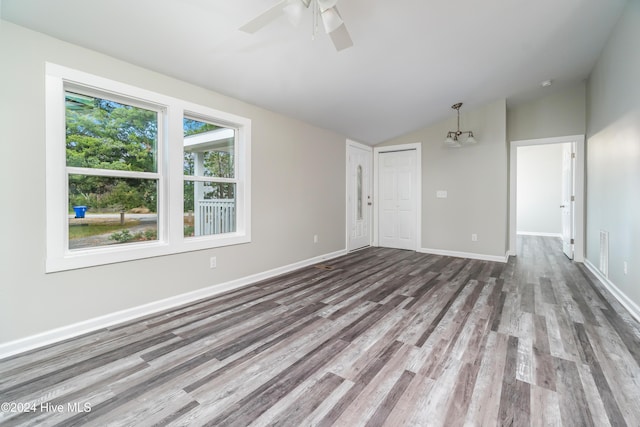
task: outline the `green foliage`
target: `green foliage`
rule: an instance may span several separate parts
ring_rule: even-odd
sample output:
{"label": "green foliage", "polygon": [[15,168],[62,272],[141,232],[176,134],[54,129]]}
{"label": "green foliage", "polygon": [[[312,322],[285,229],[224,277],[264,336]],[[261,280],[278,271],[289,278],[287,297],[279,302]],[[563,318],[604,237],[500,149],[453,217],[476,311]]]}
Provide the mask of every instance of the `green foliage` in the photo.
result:
{"label": "green foliage", "polygon": [[157,231],[155,230],[145,230],[143,234],[144,240],[157,240]]}
{"label": "green foliage", "polygon": [[[66,162],[69,167],[142,172],[157,172],[158,122],[157,112],[112,101],[70,92],[66,92]],[[156,180],[119,178],[96,175],[70,174],[69,179],[69,211],[75,205],[85,205],[94,211],[114,211],[123,209],[127,211],[135,208],[146,207],[152,212],[157,212],[158,189]],[[204,176],[227,178],[234,177],[234,151],[204,151]],[[204,198],[234,198],[235,187],[231,184],[206,184]],[[215,125],[186,117],[183,122],[184,137],[221,128]],[[184,194],[184,209],[194,211],[194,181],[185,181]],[[195,171],[195,153],[184,152],[184,174],[193,175]]]}
{"label": "green foliage", "polygon": [[67,162],[68,166],[135,171],[156,172],[157,131],[157,113],[152,111],[126,105],[98,98],[92,98],[94,105],[76,109],[67,108],[66,120]]}
{"label": "green foliage", "polygon": [[109,238],[110,240],[114,240],[119,243],[125,243],[131,241],[134,237],[128,229],[126,229],[121,231],[112,233]]}
{"label": "green foliage", "polygon": [[183,212],[194,212],[195,208],[194,193],[194,187],[195,189],[194,181],[184,181],[183,202]]}
{"label": "green foliage", "polygon": [[127,229],[121,231],[112,233],[109,238],[110,240],[114,240],[119,243],[125,243],[133,241],[140,241],[157,240],[157,230],[147,230],[143,231],[133,234]]}
{"label": "green foliage", "polygon": [[104,210],[109,211],[129,210],[140,207],[146,207],[155,213],[157,204],[156,180],[132,179],[77,175],[69,175],[69,199],[70,207],[78,205],[85,205],[96,211]]}
{"label": "green foliage", "polygon": [[219,129],[222,127],[208,123],[188,118],[184,117],[183,122],[184,136],[188,136],[213,130]]}
{"label": "green foliage", "polygon": [[[123,230],[123,225],[110,223],[104,224],[90,224],[77,224],[69,226],[69,238],[70,242],[77,239],[105,234],[112,232]],[[135,220],[130,220],[126,222],[126,226],[131,227],[139,224],[139,221]]]}
{"label": "green foliage", "polygon": [[[157,170],[156,162],[157,140],[157,116],[156,112],[111,101],[67,92],[66,97],[66,154],[67,166],[99,169],[153,172]],[[69,206],[86,205],[94,209],[129,209],[145,206],[155,213],[157,204],[156,180],[114,178],[102,176],[73,175],[69,176]]]}
{"label": "green foliage", "polygon": [[121,180],[111,187],[111,191],[104,198],[103,204],[107,206],[115,206],[124,209],[130,209],[134,207],[142,207],[148,204],[153,207],[157,206],[156,199],[155,182],[150,182],[146,181],[134,186],[129,182]]}

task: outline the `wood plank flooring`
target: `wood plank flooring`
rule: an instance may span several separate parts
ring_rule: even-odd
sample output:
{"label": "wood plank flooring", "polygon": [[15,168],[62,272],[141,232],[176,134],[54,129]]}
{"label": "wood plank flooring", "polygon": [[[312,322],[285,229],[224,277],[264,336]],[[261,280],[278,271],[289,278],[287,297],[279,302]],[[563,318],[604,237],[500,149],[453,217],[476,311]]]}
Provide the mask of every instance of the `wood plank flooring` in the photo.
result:
{"label": "wood plank flooring", "polygon": [[445,257],[383,248],[369,248],[328,262],[324,268],[310,267],[216,297],[0,361],[0,402],[14,402],[0,412],[1,426],[155,425],[190,426],[490,426],[499,425],[640,426],[640,327],[582,265],[570,262],[562,255],[558,239],[525,236],[519,240],[518,255],[505,264]]}

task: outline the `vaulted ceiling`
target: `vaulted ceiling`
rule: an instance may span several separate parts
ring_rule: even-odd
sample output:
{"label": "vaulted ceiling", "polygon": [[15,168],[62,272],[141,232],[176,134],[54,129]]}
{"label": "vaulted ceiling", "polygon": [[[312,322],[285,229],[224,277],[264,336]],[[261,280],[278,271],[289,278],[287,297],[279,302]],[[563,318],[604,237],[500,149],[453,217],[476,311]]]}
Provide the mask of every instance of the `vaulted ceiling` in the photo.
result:
{"label": "vaulted ceiling", "polygon": [[216,91],[338,132],[354,140],[374,144],[453,116],[450,106],[461,100],[466,110],[503,97],[513,102],[541,94],[540,82],[553,78],[554,86],[543,90],[556,90],[586,78],[617,21],[626,0],[338,0],[338,7],[354,42],[354,47],[337,52],[321,27],[313,40],[312,12],[306,13],[300,26],[295,29],[283,15],[253,35],[241,32],[238,28],[280,0],[1,0],[2,19]]}

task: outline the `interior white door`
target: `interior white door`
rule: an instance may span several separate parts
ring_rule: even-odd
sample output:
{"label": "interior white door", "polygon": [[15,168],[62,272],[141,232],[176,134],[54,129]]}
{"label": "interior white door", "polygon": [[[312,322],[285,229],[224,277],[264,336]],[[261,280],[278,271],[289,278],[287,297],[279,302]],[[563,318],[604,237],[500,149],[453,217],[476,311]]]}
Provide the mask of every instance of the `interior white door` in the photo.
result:
{"label": "interior white door", "polygon": [[349,230],[348,233],[348,250],[356,250],[370,245],[371,239],[371,208],[372,204],[371,195],[371,173],[372,151],[353,145],[348,145],[348,198],[347,202]]}
{"label": "interior white door", "polygon": [[573,216],[574,210],[574,166],[575,154],[574,143],[565,143],[563,147],[562,176],[562,198],[560,208],[561,208],[562,228],[562,239],[563,251],[569,259],[574,259],[574,220]]}
{"label": "interior white door", "polygon": [[379,195],[378,206],[378,246],[403,249],[416,250],[416,225],[417,221],[416,212],[417,189],[416,176],[416,163],[417,159],[416,150],[408,150],[392,152],[380,152],[378,159],[378,191]]}

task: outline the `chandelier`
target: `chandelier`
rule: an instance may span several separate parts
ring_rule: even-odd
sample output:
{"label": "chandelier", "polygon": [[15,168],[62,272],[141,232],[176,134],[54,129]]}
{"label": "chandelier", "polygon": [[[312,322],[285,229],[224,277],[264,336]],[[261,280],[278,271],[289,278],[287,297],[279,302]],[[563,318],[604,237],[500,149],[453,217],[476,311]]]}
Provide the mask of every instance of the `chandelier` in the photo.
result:
{"label": "chandelier", "polygon": [[[472,131],[460,131],[460,113],[459,111],[463,103],[460,102],[453,105],[451,108],[457,111],[457,131],[449,131],[444,142],[446,146],[456,148],[462,147],[464,145],[472,145],[477,143]],[[467,136],[463,141],[460,137],[465,134]]]}

